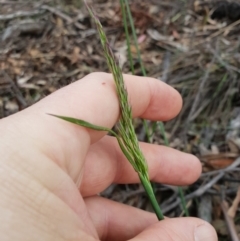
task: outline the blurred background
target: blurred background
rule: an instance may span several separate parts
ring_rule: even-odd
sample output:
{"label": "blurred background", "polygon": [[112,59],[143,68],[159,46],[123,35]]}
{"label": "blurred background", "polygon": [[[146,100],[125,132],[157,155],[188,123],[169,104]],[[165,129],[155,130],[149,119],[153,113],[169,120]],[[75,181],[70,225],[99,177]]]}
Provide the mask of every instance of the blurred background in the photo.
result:
{"label": "blurred background", "polygon": [[[238,240],[240,236],[240,214],[239,210],[240,192],[239,186],[240,178],[240,80],[240,1],[195,0],[150,0],[146,1],[128,0],[136,31],[138,45],[147,76],[158,78],[177,89],[182,95],[184,102],[183,108],[178,117],[164,124],[165,132],[161,123],[144,122],[138,119],[134,121],[139,140],[164,145],[168,143],[171,147],[197,155],[203,165],[203,173],[198,181],[191,186],[183,187],[186,203],[190,216],[200,217],[213,224],[219,234],[219,240]],[[83,77],[91,72],[108,70],[95,26],[81,0],[0,0],[0,118],[6,117],[31,105],[60,88]],[[95,10],[105,30],[112,48],[124,72],[131,74],[120,2],[112,0],[94,0],[89,2]],[[147,210],[153,211],[141,185],[113,185],[112,185],[100,195]],[[159,202],[165,215],[175,217],[184,215],[179,196],[178,187],[161,184],[153,184]],[[131,36],[130,47],[136,76],[142,74],[137,49]]]}

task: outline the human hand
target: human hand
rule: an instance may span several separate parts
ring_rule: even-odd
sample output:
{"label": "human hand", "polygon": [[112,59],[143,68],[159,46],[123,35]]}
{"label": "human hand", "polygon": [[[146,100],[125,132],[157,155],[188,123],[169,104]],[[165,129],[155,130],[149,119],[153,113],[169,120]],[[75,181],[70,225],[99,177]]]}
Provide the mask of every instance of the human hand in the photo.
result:
{"label": "human hand", "polygon": [[[115,139],[102,132],[91,130],[68,123],[45,114],[48,113],[69,116],[85,120],[93,124],[110,128],[116,123],[119,115],[119,106],[114,83],[110,74],[100,73],[94,73],[64,88],[59,90],[27,109],[0,121],[0,151],[1,155],[0,166],[0,190],[1,194],[0,205],[0,235],[2,241],[36,241],[40,240],[49,241],[70,241],[123,240],[142,241],[146,240],[157,241],[200,241],[217,240],[215,232],[211,226],[204,221],[194,218],[180,218],[168,219],[158,222],[156,215],[97,196],[112,183],[139,183],[138,177],[122,153]],[[180,95],[171,87],[157,80],[150,78],[124,75],[134,117],[140,117],[152,120],[168,120],[177,115],[181,108],[182,102]],[[188,185],[199,177],[202,167],[196,157],[166,147],[141,143],[141,148],[148,162],[150,178],[156,182],[178,185]]]}

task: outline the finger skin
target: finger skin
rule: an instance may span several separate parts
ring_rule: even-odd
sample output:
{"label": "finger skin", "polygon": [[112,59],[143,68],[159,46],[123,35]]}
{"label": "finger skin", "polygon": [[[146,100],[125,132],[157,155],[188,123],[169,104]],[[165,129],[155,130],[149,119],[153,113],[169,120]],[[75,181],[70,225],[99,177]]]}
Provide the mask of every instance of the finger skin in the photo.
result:
{"label": "finger skin", "polygon": [[[36,157],[39,165],[30,165],[27,159],[20,159],[18,164],[10,158],[6,164],[0,159],[0,191],[1,195],[0,202],[0,241],[49,241],[58,240],[56,241],[85,240],[92,241],[98,238],[94,225],[93,226],[87,211],[84,207],[84,202],[81,203],[79,192],[75,186],[76,191],[72,190],[70,185],[64,186],[68,181],[65,177],[60,180],[64,175],[62,170],[51,162],[52,167],[45,165],[44,157],[40,155]],[[72,203],[64,202],[56,195],[52,189],[48,188],[50,185],[54,186],[69,196],[69,201],[76,202],[75,211]],[[38,178],[31,175],[35,168],[40,169],[39,174],[43,174]],[[45,176],[40,170],[45,167]],[[4,157],[4,152],[0,146],[0,152]],[[12,157],[18,155],[18,152],[13,152]],[[51,184],[44,179],[50,179],[51,176]],[[73,200],[78,193],[78,200]]]}
{"label": "finger skin", "polygon": [[92,220],[97,231],[99,236],[99,239],[103,241],[113,240],[116,241],[121,241],[129,239],[134,237],[151,225],[157,223],[158,221],[155,214],[148,212],[123,204],[97,196],[92,196],[94,197],[85,198],[85,202]]}
{"label": "finger skin", "polygon": [[[137,174],[129,163],[120,149],[116,140],[112,137],[107,136],[91,146],[86,158],[81,186],[81,194],[84,196],[91,196],[103,191],[105,189],[112,183],[139,183],[139,178]],[[148,163],[150,179],[157,182],[174,185],[187,185],[197,180],[201,172],[201,165],[199,160],[195,156],[178,151],[168,147],[144,143],[140,143],[140,147]]]}
{"label": "finger skin", "polygon": [[[159,222],[154,214],[129,206],[99,197],[95,196],[95,197],[86,198],[85,201],[86,205],[89,209],[90,215],[97,230],[100,240],[107,241],[113,240],[118,241],[128,240],[135,241],[149,241],[147,240],[156,241],[208,241],[217,241],[216,233],[212,226],[203,220],[195,218],[174,218],[170,219],[166,218]],[[201,238],[197,234],[197,229],[200,228]]]}
{"label": "finger skin", "polygon": [[216,232],[212,226],[208,223],[200,219],[194,218],[173,218],[169,219],[166,219],[155,224],[146,229],[141,233],[129,241],[149,241],[147,240],[156,241],[216,241],[218,240]]}

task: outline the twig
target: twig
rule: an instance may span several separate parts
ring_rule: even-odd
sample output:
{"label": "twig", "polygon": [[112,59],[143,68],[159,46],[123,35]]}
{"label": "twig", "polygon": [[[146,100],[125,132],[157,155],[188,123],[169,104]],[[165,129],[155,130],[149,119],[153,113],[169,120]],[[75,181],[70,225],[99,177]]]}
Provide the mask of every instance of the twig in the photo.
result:
{"label": "twig", "polygon": [[232,241],[239,241],[239,240],[236,230],[235,225],[233,220],[234,219],[230,217],[227,212],[227,205],[226,201],[223,200],[220,204],[221,204],[221,208],[223,212],[227,225],[231,238]]}
{"label": "twig", "polygon": [[229,208],[227,213],[229,217],[234,218],[236,214],[240,200],[240,188],[239,186],[237,193],[237,194],[233,202],[231,207]]}
{"label": "twig", "polygon": [[187,81],[189,79],[195,79],[199,77],[200,76],[202,75],[197,72],[192,72],[194,73],[184,73],[184,75],[182,76],[177,75],[176,77],[171,78],[170,84],[172,84],[170,85],[176,84],[182,81]]}
{"label": "twig", "polygon": [[240,73],[240,70],[237,68],[231,65],[230,65],[223,60],[222,59],[217,52],[218,51],[216,51],[212,48],[209,46],[207,46],[207,48],[214,56],[223,67],[231,73],[233,72],[231,71],[234,71],[238,73]]}
{"label": "twig", "polygon": [[189,50],[190,49],[186,46],[178,42],[173,41],[171,37],[162,35],[156,30],[154,29],[148,29],[147,32],[150,37],[156,41],[162,42],[167,45],[170,46],[171,46],[183,52],[188,52]]}
{"label": "twig", "polygon": [[4,21],[9,20],[16,18],[23,17],[29,17],[40,14],[44,13],[46,11],[40,10],[34,10],[30,12],[24,11],[20,11],[13,13],[4,15],[0,15],[0,21]]}
{"label": "twig", "polygon": [[22,4],[27,2],[24,1],[16,1],[12,0],[14,1],[6,0],[0,0],[0,3],[3,4],[12,4],[16,5],[17,4]]}
{"label": "twig", "polygon": [[224,95],[219,104],[216,113],[215,111],[216,115],[221,115],[225,109],[226,106],[228,102],[232,95],[232,91],[234,87],[235,89],[235,85],[239,82],[238,77],[239,76],[235,75],[230,77],[232,77],[232,78],[228,86],[228,89],[226,90]]}
{"label": "twig", "polygon": [[225,168],[224,169],[216,170],[209,172],[201,174],[201,177],[203,177],[217,174],[221,172],[226,172],[233,171],[239,164],[240,166],[240,157],[238,157],[232,164]]}
{"label": "twig", "polygon": [[190,199],[194,197],[198,197],[202,195],[216,183],[224,176],[224,172],[221,172],[216,176],[209,182],[197,190],[188,195],[187,194],[188,199]]}
{"label": "twig", "polygon": [[[202,195],[206,192],[219,180],[224,176],[225,172],[232,171],[236,169],[236,168],[240,163],[240,158],[239,156],[231,165],[226,168],[219,170],[214,171],[202,174],[201,177],[209,176],[217,174],[219,174],[213,178],[210,182],[203,186],[199,189],[185,196],[186,201],[195,197],[198,197]],[[181,203],[181,202],[180,198],[176,198],[178,199],[173,203],[166,206],[165,205],[161,206],[162,210],[162,211],[164,214],[168,212],[173,209]]]}
{"label": "twig", "polygon": [[[186,147],[187,141],[187,131],[189,128],[190,123],[193,119],[192,120],[193,115],[195,118],[194,112],[197,112],[194,110],[196,110],[201,98],[202,93],[205,85],[209,77],[210,71],[210,66],[205,72],[204,76],[201,78],[201,82],[199,87],[198,90],[197,94],[192,105],[186,121],[186,124],[184,130],[184,142]],[[210,64],[211,65],[214,61],[215,58],[213,58]]]}
{"label": "twig", "polygon": [[226,182],[239,183],[240,183],[240,179],[230,178],[224,178],[226,177],[222,178],[222,181]]}
{"label": "twig", "polygon": [[[1,98],[0,99],[0,118],[4,117],[4,113],[3,102]],[[1,93],[1,92],[0,91],[0,93]]]}
{"label": "twig", "polygon": [[11,38],[19,36],[21,34],[33,33],[36,34],[41,34],[46,26],[45,23],[37,23],[32,21],[26,20],[28,21],[24,20],[16,24],[7,28],[6,28],[1,37],[0,40],[4,41]]}
{"label": "twig", "polygon": [[18,101],[19,101],[23,108],[27,107],[27,105],[28,105],[23,96],[21,92],[15,83],[5,71],[1,71],[0,73],[2,73],[5,79],[10,83],[13,90],[15,94]]}
{"label": "twig", "polygon": [[191,116],[191,121],[194,121],[199,115],[208,105],[212,100],[211,99],[207,99],[204,103],[202,103],[200,107],[198,107],[200,108],[196,110]]}
{"label": "twig", "polygon": [[[185,196],[185,200],[188,200],[193,198],[198,197],[202,195],[209,189],[218,181],[225,175],[223,174],[225,173],[221,172],[216,176],[208,183],[197,190]],[[179,197],[175,202],[171,204],[166,207],[161,207],[162,211],[164,214],[168,212],[173,209],[181,203],[181,201]]]}
{"label": "twig", "polygon": [[[233,188],[228,189],[230,188],[228,188],[225,192],[226,195],[231,195],[231,196],[235,194],[236,194],[237,190],[237,188],[235,187]],[[210,190],[207,190],[206,194],[209,194],[217,196],[221,196],[221,193],[219,191],[212,189],[208,189]]]}
{"label": "twig", "polygon": [[168,50],[164,56],[163,63],[163,67],[162,65],[163,70],[162,77],[160,78],[162,81],[166,83],[168,79],[168,76],[170,72],[169,69],[170,71],[170,53]]}
{"label": "twig", "polygon": [[229,31],[234,27],[240,24],[240,20],[239,20],[235,22],[234,22],[231,24],[211,34],[211,35],[204,39],[192,45],[192,47],[195,47],[206,42],[207,42],[213,38],[216,37],[221,34],[225,32],[225,31]]}
{"label": "twig", "polygon": [[[203,77],[201,81],[200,85],[198,89],[198,92],[196,96],[192,105],[191,109],[187,118],[187,122],[186,126],[188,129],[188,123],[192,121],[192,117],[194,113],[194,112],[197,108],[198,105],[201,98],[201,95],[203,91],[203,89],[209,77],[210,70],[208,67],[207,69],[204,76]],[[212,60],[210,65],[214,62]]]}
{"label": "twig", "polygon": [[212,222],[212,197],[209,195],[204,195],[200,198],[200,202],[198,206],[198,217],[210,223]]}
{"label": "twig", "polygon": [[163,208],[168,206],[170,204],[175,200],[176,200],[176,199],[178,196],[179,195],[177,191],[174,191],[174,192],[168,199],[163,202],[162,203],[161,205]]}
{"label": "twig", "polygon": [[55,8],[51,7],[47,5],[43,5],[41,6],[40,7],[40,8],[48,11],[60,17],[66,21],[67,21],[67,23],[71,24],[73,23],[75,27],[81,30],[83,30],[87,28],[83,25],[77,22],[70,17],[64,13]]}

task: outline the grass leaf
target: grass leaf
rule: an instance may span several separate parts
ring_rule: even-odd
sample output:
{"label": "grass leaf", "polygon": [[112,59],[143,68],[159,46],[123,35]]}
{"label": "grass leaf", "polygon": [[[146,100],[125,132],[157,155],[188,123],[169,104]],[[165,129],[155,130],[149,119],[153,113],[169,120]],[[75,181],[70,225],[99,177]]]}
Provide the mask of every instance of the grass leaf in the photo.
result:
{"label": "grass leaf", "polygon": [[[113,133],[113,131],[112,130],[108,128],[95,125],[83,120],[74,118],[72,117],[63,116],[52,114],[48,114],[50,115],[61,119],[77,125],[89,128],[94,130],[101,131],[105,131]],[[116,132],[115,135],[117,135]]]}

